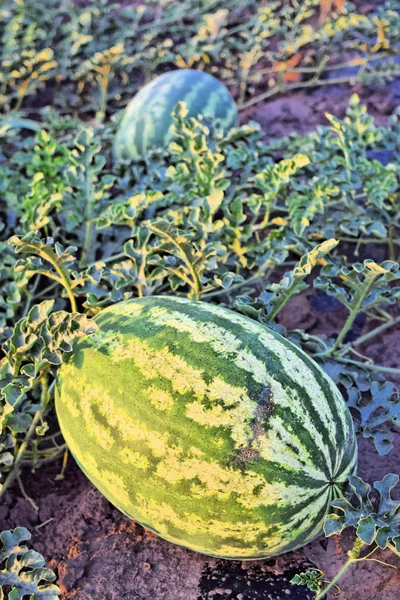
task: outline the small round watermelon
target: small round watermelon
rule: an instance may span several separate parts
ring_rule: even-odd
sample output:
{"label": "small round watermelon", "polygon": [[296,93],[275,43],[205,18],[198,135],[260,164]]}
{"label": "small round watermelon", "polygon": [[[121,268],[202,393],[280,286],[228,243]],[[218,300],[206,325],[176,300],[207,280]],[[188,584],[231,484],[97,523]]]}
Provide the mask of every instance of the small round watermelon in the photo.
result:
{"label": "small round watermelon", "polygon": [[56,393],[56,408],[62,432],[73,455],[90,480],[123,513],[167,540],[205,554],[234,559],[256,559],[274,556],[297,548],[311,541],[321,532],[323,521],[331,502],[357,467],[357,449],[352,418],[339,390],[317,364],[297,347],[262,324],[222,307],[177,297],[155,296],[121,302],[100,312],[95,318],[98,328],[94,334],[76,340],[68,361],[59,370]]}
{"label": "small round watermelon", "polygon": [[188,117],[207,116],[220,124],[225,132],[237,124],[238,118],[236,106],[232,97],[226,86],[211,75],[201,71],[182,69],[166,73],[158,77],[141,89],[127,106],[115,140],[114,151],[116,159],[142,157],[150,148],[165,147],[170,140],[169,129],[172,123],[172,112],[178,102],[184,101],[188,110]]}

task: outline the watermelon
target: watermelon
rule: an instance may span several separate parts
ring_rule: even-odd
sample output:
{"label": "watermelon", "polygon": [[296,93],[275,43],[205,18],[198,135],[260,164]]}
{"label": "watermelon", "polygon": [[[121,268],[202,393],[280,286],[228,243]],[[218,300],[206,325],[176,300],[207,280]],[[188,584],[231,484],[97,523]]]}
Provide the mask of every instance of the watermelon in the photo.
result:
{"label": "watermelon", "polygon": [[62,433],[74,457],[87,476],[112,504],[134,520],[167,540],[205,554],[234,559],[253,559],[270,557],[299,547],[313,540],[321,531],[324,517],[331,502],[356,468],[357,450],[352,418],[344,401],[335,385],[316,363],[296,346],[262,324],[222,307],[179,297],[155,296],[118,303],[100,312],[95,318],[98,328],[94,334],[76,340],[68,360],[59,370],[56,392],[56,408]]}
{"label": "watermelon", "polygon": [[124,158],[141,158],[150,148],[159,147],[165,147],[170,140],[169,129],[172,123],[172,112],[179,101],[185,102],[189,117],[207,116],[217,123],[226,131],[237,124],[238,116],[234,101],[227,87],[210,74],[199,71],[187,69],[182,69],[166,73],[158,77],[141,89],[127,106],[116,136],[114,147],[114,153],[117,160]]}

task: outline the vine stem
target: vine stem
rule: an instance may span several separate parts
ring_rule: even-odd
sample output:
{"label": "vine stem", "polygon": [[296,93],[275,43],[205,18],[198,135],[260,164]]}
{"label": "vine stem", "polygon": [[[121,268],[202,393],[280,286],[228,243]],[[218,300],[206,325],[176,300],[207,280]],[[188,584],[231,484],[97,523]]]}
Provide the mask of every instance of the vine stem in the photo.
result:
{"label": "vine stem", "polygon": [[[380,239],[368,238],[360,239],[348,237],[337,237],[336,239],[340,241],[352,243],[365,244],[388,244],[390,240],[386,239]],[[398,240],[392,239],[391,242],[396,245],[400,245],[400,240]]]}
{"label": "vine stem", "polygon": [[54,279],[63,285],[65,289],[69,299],[72,311],[73,312],[78,312],[77,306],[74,294],[73,294],[71,282],[67,273],[59,263],[58,264],[57,258],[54,252],[48,249],[43,249],[31,244],[24,244],[23,249],[29,249],[32,253],[38,255],[43,258],[51,264],[54,268],[59,276],[58,278],[50,274],[45,275],[53,279]]}
{"label": "vine stem", "polygon": [[389,255],[390,260],[395,261],[396,259],[395,251],[394,238],[393,240],[394,227],[392,224],[389,228],[388,244],[389,248]]}
{"label": "vine stem", "polygon": [[[366,561],[374,561],[391,568],[398,569],[395,565],[386,562],[375,558],[370,558],[370,556],[376,552],[380,548],[377,546],[365,556],[360,557],[360,551],[367,545],[359,538],[357,538],[352,549],[348,553],[349,559],[343,566],[334,578],[325,589],[316,596],[315,600],[321,600],[326,597],[326,596],[333,587],[338,587],[337,582],[349,568],[354,563]],[[393,548],[389,543],[387,546],[391,551]],[[395,554],[400,555],[395,548],[394,547]]]}
{"label": "vine stem", "polygon": [[102,260],[92,262],[88,264],[88,267],[92,267],[96,265],[99,262],[107,264],[108,263],[124,258],[128,258],[125,252],[124,251],[119,253],[118,253],[105,258],[100,259]]}
{"label": "vine stem", "polygon": [[329,353],[334,353],[339,347],[351,326],[362,305],[362,303],[375,279],[377,278],[378,274],[373,271],[369,271],[366,275],[363,284],[355,295],[355,299],[354,304],[351,308],[350,313],[341,331],[331,349]]}
{"label": "vine stem", "polygon": [[100,122],[103,122],[106,115],[107,104],[108,96],[108,90],[111,72],[111,64],[105,65],[104,71],[100,73],[98,80],[100,92],[100,108],[96,115],[96,116]]}
{"label": "vine stem", "polygon": [[32,286],[31,290],[27,290],[27,297],[25,306],[23,311],[23,315],[24,317],[28,314],[31,304],[32,300],[35,295],[38,285],[40,279],[40,275],[38,275],[35,280]]}
{"label": "vine stem", "polygon": [[351,364],[370,370],[390,374],[400,376],[400,368],[396,368],[386,367],[365,362],[357,361],[351,359],[345,358],[335,357],[335,360],[338,362]]}
{"label": "vine stem", "polygon": [[78,312],[76,301],[72,290],[71,283],[68,276],[60,266],[55,262],[54,265],[55,268],[59,274],[69,299],[72,311],[73,312]]}
{"label": "vine stem", "polygon": [[193,282],[192,284],[195,294],[196,300],[200,300],[201,294],[202,293],[200,280],[195,268],[186,252],[174,238],[169,234],[163,231],[152,224],[148,223],[147,226],[150,230],[166,238],[178,249],[182,256],[184,261],[188,268],[191,274]]}
{"label": "vine stem", "polygon": [[60,447],[57,451],[54,451],[51,455],[40,457],[34,461],[30,458],[29,453],[25,453],[25,457],[20,465],[21,466],[29,466],[35,469],[40,468],[44,465],[52,462],[55,460],[63,453],[67,450],[65,443],[64,445]]}
{"label": "vine stem", "polygon": [[339,77],[328,80],[315,81],[314,79],[307,81],[286,85],[278,84],[273,88],[259,95],[252,98],[238,107],[240,111],[249,108],[278,93],[283,89],[287,92],[296,89],[311,87],[330,85],[347,84],[351,84],[350,77]]}
{"label": "vine stem", "polygon": [[395,555],[400,557],[400,553],[395,546],[395,545],[389,542],[388,541],[387,546]]}
{"label": "vine stem", "polygon": [[32,420],[31,425],[27,432],[23,442],[21,443],[14,461],[13,469],[9,473],[0,490],[0,500],[8,488],[17,476],[19,466],[22,460],[30,440],[32,437],[40,420],[42,410],[40,408],[35,414]]}
{"label": "vine stem", "polygon": [[273,320],[280,311],[294,295],[296,290],[299,286],[302,283],[303,279],[299,279],[299,280],[289,291],[290,293],[285,295],[285,294],[281,295],[283,296],[281,300],[277,304],[268,316],[269,320]]}
{"label": "vine stem", "polygon": [[400,316],[392,319],[388,322],[384,323],[368,332],[364,335],[360,337],[354,342],[353,341],[353,346],[358,346],[364,343],[377,335],[390,328],[394,326],[398,323],[400,323]]}
{"label": "vine stem", "polygon": [[320,593],[316,596],[315,600],[321,600],[326,597],[330,590],[335,587],[337,583],[339,580],[349,568],[357,559],[351,558],[349,558],[349,559],[343,566],[326,588]]}
{"label": "vine stem", "polygon": [[216,297],[224,294],[228,294],[254,282],[262,279],[263,275],[261,274],[255,274],[255,275],[244,281],[233,285],[228,288],[218,289],[214,289],[204,293],[203,298],[207,298]]}
{"label": "vine stem", "polygon": [[[268,280],[270,270],[265,268],[260,268],[257,272],[246,280],[233,285],[231,287],[224,289],[211,289],[203,294],[202,298],[209,298],[214,297],[225,294],[228,294],[241,288],[256,282],[257,281]],[[289,261],[285,263],[286,267],[289,263]],[[293,261],[293,264],[296,264],[296,261]]]}
{"label": "vine stem", "polygon": [[362,549],[366,544],[359,538],[356,539],[352,548],[348,553],[349,558],[348,560],[328,585],[325,589],[316,596],[315,600],[321,600],[326,597],[326,596],[333,587],[337,587],[337,583],[340,579],[353,563],[364,560],[364,558],[359,558],[360,553]]}
{"label": "vine stem", "polygon": [[38,411],[34,415],[30,426],[23,441],[20,446],[16,455],[13,466],[0,490],[0,499],[2,498],[8,488],[19,475],[19,467],[22,461],[31,439],[34,434],[39,423],[42,417],[43,412],[47,405],[50,397],[48,384],[47,373],[42,375],[41,380],[42,384],[41,405]]}
{"label": "vine stem", "polygon": [[20,489],[24,499],[31,504],[35,511],[37,512],[39,511],[39,507],[38,506],[32,498],[27,494],[21,478],[20,475],[17,475],[16,478],[18,482]]}
{"label": "vine stem", "polygon": [[85,236],[80,263],[81,268],[85,263],[87,261],[87,257],[90,245],[92,229],[92,206],[93,202],[92,181],[90,166],[90,161],[89,157],[86,157],[85,166],[85,194],[86,198],[85,217]]}

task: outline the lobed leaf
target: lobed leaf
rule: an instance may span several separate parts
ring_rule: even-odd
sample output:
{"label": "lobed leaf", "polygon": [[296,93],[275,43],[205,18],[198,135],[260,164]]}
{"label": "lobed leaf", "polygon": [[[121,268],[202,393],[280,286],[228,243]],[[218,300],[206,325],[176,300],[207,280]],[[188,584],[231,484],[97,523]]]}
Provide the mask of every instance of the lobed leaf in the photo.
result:
{"label": "lobed leaf", "polygon": [[28,593],[30,600],[35,600],[41,598],[47,600],[56,600],[62,593],[56,584],[52,583],[57,577],[51,569],[45,567],[45,560],[42,555],[33,550],[29,550],[27,546],[20,543],[30,540],[31,535],[25,527],[18,527],[13,531],[3,531],[0,535],[2,546],[0,550],[0,567],[4,567],[0,571],[0,592],[3,599],[4,588],[11,588],[8,595],[9,600],[22,600]]}
{"label": "lobed leaf", "polygon": [[374,482],[373,487],[378,493],[378,501],[373,501],[370,496],[371,486],[356,476],[350,476],[349,481],[350,491],[349,498],[340,498],[333,501],[331,505],[337,512],[328,515],[325,520],[324,531],[327,536],[339,533],[349,527],[355,528],[358,537],[367,545],[375,543],[382,549],[389,547],[393,544],[397,552],[400,551],[400,503],[392,499],[391,494],[393,489],[399,481],[399,476],[391,473],[385,476],[381,481]]}

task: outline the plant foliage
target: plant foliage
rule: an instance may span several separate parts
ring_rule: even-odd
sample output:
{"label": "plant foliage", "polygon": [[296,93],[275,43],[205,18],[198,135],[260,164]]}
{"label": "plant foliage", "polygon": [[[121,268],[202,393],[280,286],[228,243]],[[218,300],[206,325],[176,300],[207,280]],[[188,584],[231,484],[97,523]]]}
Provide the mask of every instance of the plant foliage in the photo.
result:
{"label": "plant foliage", "polygon": [[[156,75],[175,68],[205,69],[227,84],[242,110],[284,91],[327,85],[387,85],[399,75],[399,2],[393,1],[360,11],[351,3],[310,0],[277,2],[195,0],[150,2],[134,7],[106,0],[95,2],[7,0],[0,7],[0,471],[1,498],[25,465],[41,466],[65,451],[52,406],[56,370],[76,337],[94,332],[93,316],[105,306],[137,296],[172,293],[223,304],[275,328],[315,358],[338,385],[351,409],[357,429],[384,455],[392,449],[392,429],[400,424],[399,397],[394,384],[384,378],[400,375],[398,369],[376,364],[369,357],[369,342],[400,322],[396,307],[399,296],[399,205],[400,111],[396,109],[385,125],[378,125],[354,93],[343,119],[327,113],[327,124],[306,135],[266,141],[259,125],[251,121],[223,135],[208,119],[190,119],[184,103],[175,107],[170,147],[150,151],[142,160],[113,161],[112,146],[123,108],[141,86]],[[397,511],[390,501],[390,488],[395,476],[387,476],[376,489],[385,495],[378,509],[370,503],[368,485],[353,477],[352,483],[359,505],[342,500],[341,513],[328,519],[331,534],[363,518],[364,538],[388,542],[397,548]],[[328,335],[284,328],[284,312],[295,307],[301,293],[316,313],[338,310],[341,327]],[[324,578],[317,570],[298,580],[317,591]],[[12,559],[17,574],[27,573],[20,559]],[[385,531],[382,519],[390,521],[390,529]],[[33,557],[32,568],[43,567]]]}
{"label": "plant foliage", "polygon": [[[151,152],[146,160],[112,165],[109,128],[89,128],[85,125],[77,135],[55,131],[52,137],[43,130],[20,138],[20,147],[11,152],[16,139],[3,139],[5,156],[3,192],[5,221],[2,264],[1,332],[5,354],[2,364],[3,430],[2,447],[9,471],[20,435],[27,434],[42,382],[41,375],[45,370],[51,396],[55,365],[62,359],[52,337],[64,329],[67,352],[70,337],[91,329],[78,312],[90,317],[101,308],[132,296],[172,292],[206,300],[214,297],[283,332],[315,357],[341,387],[364,435],[373,439],[380,454],[391,450],[390,424],[398,424],[398,396],[393,386],[382,382],[382,370],[372,363],[352,359],[356,348],[347,340],[359,316],[389,325],[395,320],[387,310],[398,300],[398,264],[391,259],[378,262],[364,256],[369,241],[390,255],[398,246],[394,236],[382,239],[379,229],[342,233],[347,214],[357,213],[361,224],[374,220],[377,207],[361,189],[358,155],[362,156],[370,187],[379,187],[382,173],[367,156],[371,138],[375,149],[379,140],[387,140],[390,127],[377,128],[354,96],[342,126],[349,132],[345,139],[361,138],[358,149],[352,146],[352,166],[343,161],[343,146],[331,144],[337,133],[329,126],[307,136],[299,149],[297,137],[265,144],[255,123],[243,126],[224,137],[221,132],[211,131],[206,121],[187,119],[185,105],[178,105],[174,115],[174,138],[168,150]],[[310,290],[343,306],[348,315],[338,336],[311,336],[302,332],[286,332],[278,325],[280,310],[294,302],[298,293]],[[43,313],[51,333],[39,334],[40,349],[24,341],[25,324]],[[386,223],[395,223],[397,207],[393,201],[398,185],[396,181],[378,211]],[[18,432],[10,436],[11,410],[24,412],[18,419]],[[315,208],[305,222],[303,196],[314,206],[323,205],[323,213]],[[321,165],[329,159],[329,178]],[[392,153],[398,152],[397,140],[392,140]],[[395,163],[386,166],[390,178]],[[369,390],[372,401],[364,403]]]}
{"label": "plant foliage", "polygon": [[[12,531],[3,531],[0,536],[2,546],[0,550],[0,564],[2,568],[0,572],[0,594],[2,599],[8,596],[8,600],[21,600],[29,596],[29,600],[56,600],[60,595],[60,589],[53,582],[56,578],[55,573],[49,568],[45,568],[45,560],[41,554],[28,548],[23,542],[30,540],[31,535],[25,527],[18,527]],[[10,589],[7,596],[3,596],[6,588]]]}
{"label": "plant foliage", "polygon": [[351,476],[348,484],[356,499],[354,503],[345,498],[336,499],[332,503],[332,507],[337,509],[337,513],[329,514],[325,522],[325,532],[327,536],[340,533],[347,527],[355,527],[357,536],[364,544],[369,545],[375,543],[382,549],[393,547],[400,553],[400,503],[392,499],[391,492],[400,479],[398,475],[390,473],[386,475],[382,481],[374,482],[373,487],[378,492],[379,500],[374,504],[370,498],[371,486],[367,484],[357,476]]}

